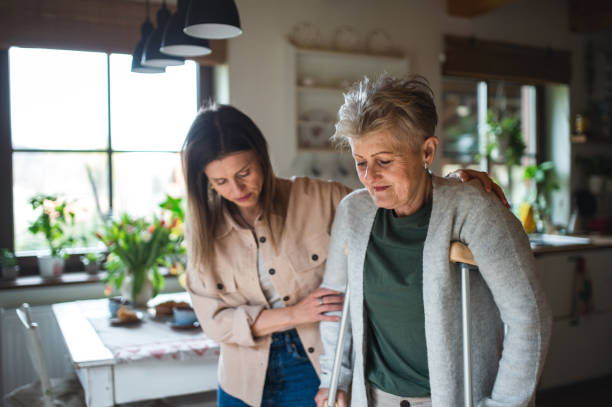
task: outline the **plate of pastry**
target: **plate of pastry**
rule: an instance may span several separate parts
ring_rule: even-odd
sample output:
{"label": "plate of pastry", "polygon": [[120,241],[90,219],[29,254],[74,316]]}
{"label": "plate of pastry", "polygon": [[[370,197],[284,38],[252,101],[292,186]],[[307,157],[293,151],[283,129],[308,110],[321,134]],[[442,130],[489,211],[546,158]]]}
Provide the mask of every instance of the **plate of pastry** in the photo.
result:
{"label": "plate of pastry", "polygon": [[144,320],[144,316],[143,312],[139,311],[132,310],[124,306],[120,306],[117,311],[117,316],[109,319],[111,326],[125,326],[139,324]]}

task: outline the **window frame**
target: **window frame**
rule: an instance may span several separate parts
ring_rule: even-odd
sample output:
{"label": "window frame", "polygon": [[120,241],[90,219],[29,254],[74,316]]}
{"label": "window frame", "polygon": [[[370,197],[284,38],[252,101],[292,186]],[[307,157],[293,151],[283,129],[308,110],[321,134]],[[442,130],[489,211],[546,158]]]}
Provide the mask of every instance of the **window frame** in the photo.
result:
{"label": "window frame", "polygon": [[[77,149],[73,150],[55,149],[46,149],[12,148],[11,122],[9,60],[9,49],[0,49],[0,89],[4,90],[0,92],[0,171],[3,175],[0,179],[0,208],[0,248],[7,248],[14,253],[15,247],[13,193],[13,153],[33,152],[60,153],[104,153],[107,164],[109,207],[111,213],[113,208],[113,199],[112,160],[113,154],[130,152],[141,153],[177,153],[177,151],[158,150],[154,151],[144,150],[114,150],[110,142],[111,137],[110,92],[108,96],[107,109],[109,109],[108,119],[108,141],[106,149]],[[215,100],[214,87],[214,70],[212,66],[200,64],[196,61],[196,71],[197,101]],[[38,275],[38,265],[35,256],[19,256],[18,261],[21,268],[20,275]],[[65,272],[83,271],[83,267],[79,259],[81,253],[74,253],[66,263]],[[107,86],[110,86],[110,52],[105,52],[107,59]]]}

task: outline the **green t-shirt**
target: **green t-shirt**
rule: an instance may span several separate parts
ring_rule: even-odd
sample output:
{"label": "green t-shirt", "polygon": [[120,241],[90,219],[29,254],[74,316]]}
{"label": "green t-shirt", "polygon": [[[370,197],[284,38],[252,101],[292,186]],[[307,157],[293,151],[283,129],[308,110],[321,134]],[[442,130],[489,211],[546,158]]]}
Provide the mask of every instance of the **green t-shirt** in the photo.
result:
{"label": "green t-shirt", "polygon": [[368,318],[367,338],[366,377],[376,387],[386,392],[405,397],[422,397],[430,394],[430,389],[425,336],[422,278],[423,274],[423,249],[431,213],[431,203],[427,203],[415,214],[397,218],[392,210],[381,209],[377,211],[366,254],[364,269],[364,304]]}

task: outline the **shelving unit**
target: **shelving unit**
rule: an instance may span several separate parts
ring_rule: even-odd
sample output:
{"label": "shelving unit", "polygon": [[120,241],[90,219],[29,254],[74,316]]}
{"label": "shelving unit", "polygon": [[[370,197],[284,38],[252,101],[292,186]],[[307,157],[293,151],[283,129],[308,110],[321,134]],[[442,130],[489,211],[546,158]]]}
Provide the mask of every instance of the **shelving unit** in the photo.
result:
{"label": "shelving unit", "polygon": [[289,87],[295,104],[291,121],[294,125],[298,151],[335,151],[329,142],[329,138],[333,134],[338,110],[344,101],[343,92],[353,83],[361,79],[366,75],[371,78],[375,78],[384,72],[398,77],[409,73],[409,60],[401,54],[376,54],[360,52],[323,49],[302,48],[289,43],[290,53],[290,62],[293,66],[289,80]]}

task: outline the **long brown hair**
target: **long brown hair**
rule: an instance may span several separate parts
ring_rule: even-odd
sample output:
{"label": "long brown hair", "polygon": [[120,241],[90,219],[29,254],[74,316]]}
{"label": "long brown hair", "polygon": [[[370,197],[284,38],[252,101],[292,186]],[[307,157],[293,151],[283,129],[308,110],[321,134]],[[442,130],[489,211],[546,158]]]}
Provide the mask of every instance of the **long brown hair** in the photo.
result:
{"label": "long brown hair", "polygon": [[200,110],[189,130],[182,149],[182,160],[187,189],[188,238],[187,242],[189,265],[200,271],[203,267],[210,267],[214,262],[214,240],[223,222],[223,208],[233,209],[234,204],[226,200],[208,187],[209,181],[204,171],[207,164],[233,153],[243,151],[254,151],[258,158],[264,178],[260,199],[263,218],[270,230],[272,243],[275,249],[282,233],[282,224],[274,224],[272,213],[281,215],[280,219],[285,219],[286,207],[284,200],[277,198],[276,180],[271,164],[266,140],[260,130],[250,118],[233,106],[212,104]]}

